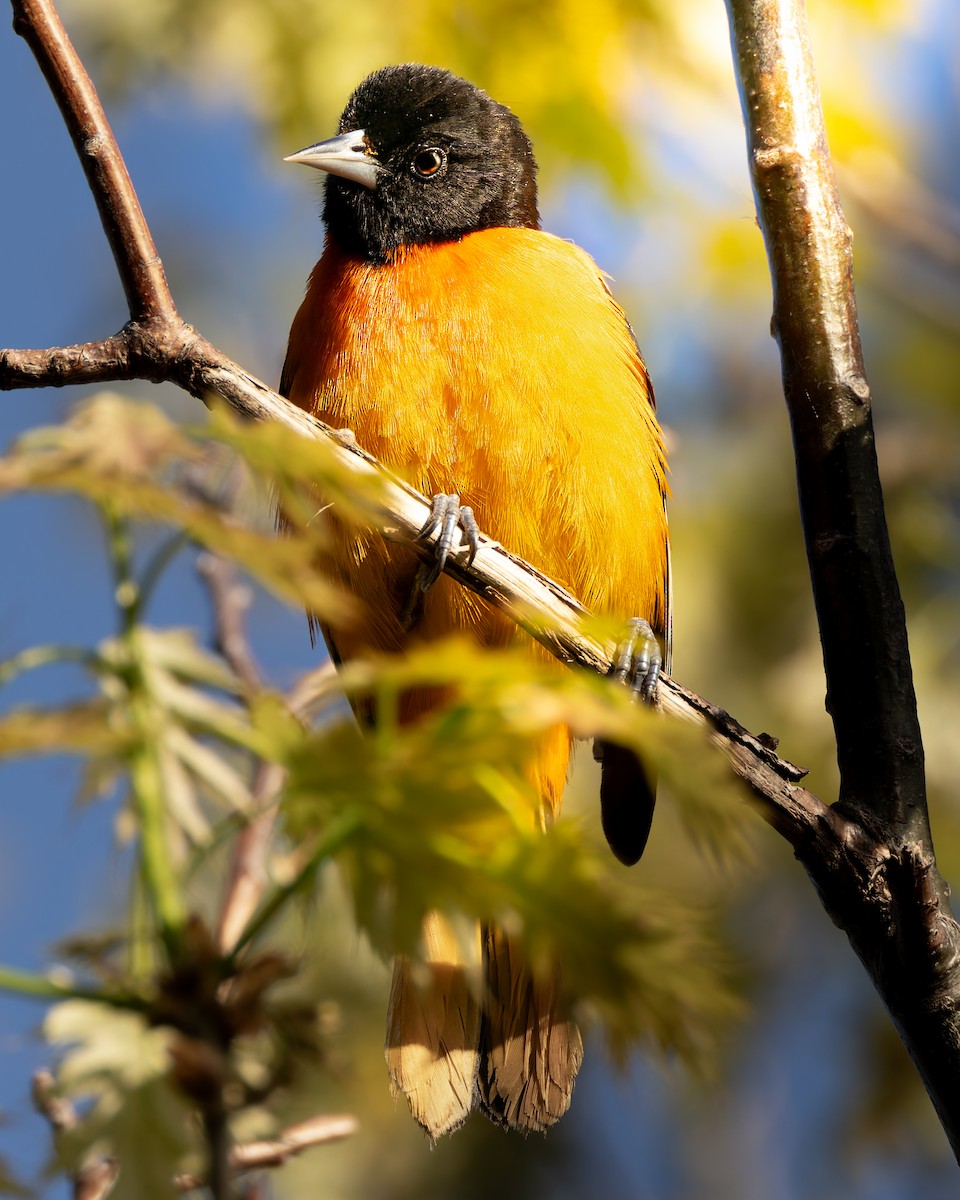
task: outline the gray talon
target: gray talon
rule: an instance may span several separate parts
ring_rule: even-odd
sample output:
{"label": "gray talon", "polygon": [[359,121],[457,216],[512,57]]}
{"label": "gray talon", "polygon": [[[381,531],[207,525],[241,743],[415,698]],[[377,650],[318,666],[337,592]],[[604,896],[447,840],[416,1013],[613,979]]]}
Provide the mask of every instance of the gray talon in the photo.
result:
{"label": "gray talon", "polygon": [[639,696],[647,703],[654,702],[663,661],[659,643],[649,623],[641,618],[632,618],[628,623],[627,634],[618,646],[612,674],[613,678],[629,687],[632,693]]}
{"label": "gray talon", "polygon": [[465,541],[468,549],[466,564],[471,565],[479,548],[480,530],[470,506],[461,506],[459,495],[438,493],[432,497],[430,514],[417,534],[418,539],[424,539],[436,533],[439,537],[434,548],[434,558],[432,562],[420,564],[402,617],[403,627],[409,629],[419,617],[424,596],[439,578],[450,556],[460,550],[460,541]]}

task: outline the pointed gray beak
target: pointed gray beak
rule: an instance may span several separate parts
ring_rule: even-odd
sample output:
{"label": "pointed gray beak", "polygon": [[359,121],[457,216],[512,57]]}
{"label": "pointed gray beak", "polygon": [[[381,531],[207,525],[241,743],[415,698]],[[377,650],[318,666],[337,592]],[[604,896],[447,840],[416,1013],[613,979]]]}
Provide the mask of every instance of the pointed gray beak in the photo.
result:
{"label": "pointed gray beak", "polygon": [[375,188],[379,174],[385,169],[377,158],[362,129],[342,134],[306,148],[285,158],[286,162],[301,163],[356,182],[370,189]]}

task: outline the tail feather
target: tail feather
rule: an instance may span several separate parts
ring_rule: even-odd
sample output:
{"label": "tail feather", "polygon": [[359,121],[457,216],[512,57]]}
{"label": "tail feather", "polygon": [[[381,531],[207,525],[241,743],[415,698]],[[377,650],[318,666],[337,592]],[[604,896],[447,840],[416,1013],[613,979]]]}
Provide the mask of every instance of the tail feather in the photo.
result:
{"label": "tail feather", "polygon": [[480,1011],[476,970],[479,959],[479,936],[466,955],[448,923],[439,913],[430,913],[424,924],[424,962],[415,962],[405,957],[396,958],[388,1011],[386,1057],[393,1091],[406,1097],[412,1114],[433,1140],[461,1126],[476,1104],[480,1030]]}
{"label": "tail feather", "polygon": [[[424,921],[422,962],[400,957],[395,962],[388,1017],[386,1055],[393,1089],[407,1098],[412,1114],[433,1140],[458,1128],[477,1104],[492,1121],[521,1132],[546,1131],[568,1110],[583,1052],[581,1034],[564,1005],[559,969],[543,978],[532,976],[518,941],[494,926],[476,930],[466,951],[446,920],[435,911]],[[558,809],[570,751],[570,732],[563,726],[545,736],[533,769],[533,784],[544,799],[543,822],[549,821]]]}
{"label": "tail feather", "polygon": [[545,1131],[568,1110],[583,1051],[579,1028],[564,1012],[559,971],[544,979],[534,979],[525,963],[516,941],[495,927],[488,927],[483,935],[486,986],[479,1074],[480,1106],[493,1121],[522,1132]]}
{"label": "tail feather", "polygon": [[651,828],[656,798],[656,781],[638,757],[630,750],[609,742],[596,742],[593,754],[601,765],[600,805],[602,827],[610,848],[621,863],[632,867],[640,858],[645,848]]}

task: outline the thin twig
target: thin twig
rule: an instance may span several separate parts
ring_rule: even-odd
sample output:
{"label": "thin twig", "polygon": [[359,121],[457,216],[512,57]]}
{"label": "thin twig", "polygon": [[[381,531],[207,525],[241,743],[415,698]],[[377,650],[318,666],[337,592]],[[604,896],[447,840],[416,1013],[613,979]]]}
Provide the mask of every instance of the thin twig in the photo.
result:
{"label": "thin twig", "polygon": [[276,820],[276,806],[274,801],[283,785],[286,773],[277,764],[262,762],[257,767],[252,790],[255,803],[263,810],[241,830],[236,839],[231,867],[216,930],[216,944],[222,953],[229,954],[234,950],[243,932],[255,913],[269,884],[266,864]]}
{"label": "thin twig", "polygon": [[234,564],[216,554],[206,553],[197,557],[196,570],[208,588],[214,621],[214,644],[240,681],[252,690],[261,688],[261,678],[247,638],[244,619],[251,600],[250,588],[239,582]]}
{"label": "thin twig", "polygon": [[30,44],[56,101],[83,165],[124,289],[132,320],[143,322],[177,313],[157,250],[138,201],[124,161],[108,123],[96,91],[64,29],[55,7],[50,0],[14,0],[14,29]]}
{"label": "thin twig", "polygon": [[[344,1114],[316,1116],[286,1129],[275,1139],[237,1146],[231,1151],[230,1162],[234,1174],[283,1166],[290,1159],[309,1149],[351,1136],[357,1132],[359,1124],[355,1116]],[[175,1178],[175,1185],[179,1191],[191,1191],[205,1186],[204,1181],[194,1176],[182,1175]]]}
{"label": "thin twig", "polygon": [[[70,1132],[78,1124],[76,1110],[70,1101],[56,1095],[54,1078],[49,1071],[42,1069],[34,1072],[32,1092],[34,1104],[40,1114],[46,1118],[51,1127],[55,1141],[62,1134]],[[71,1175],[74,1200],[103,1200],[111,1191],[119,1175],[119,1168],[114,1160],[107,1158],[91,1158],[82,1162]]]}
{"label": "thin twig", "polygon": [[[268,887],[267,859],[276,820],[276,802],[286,778],[286,771],[278,764],[262,760],[257,764],[251,789],[255,817],[238,834],[217,926],[216,941],[223,954],[234,952],[254,916]],[[214,642],[237,676],[252,691],[258,690],[262,684],[245,629],[244,616],[249,597],[248,589],[238,584],[236,568],[231,562],[208,553],[198,559],[197,568],[209,591],[214,618]],[[289,710],[299,718],[304,718],[315,696],[318,673],[314,673],[286,697]]]}
{"label": "thin twig", "polygon": [[[251,790],[256,816],[239,833],[234,844],[233,857],[217,926],[216,939],[218,947],[223,953],[231,952],[258,907],[268,885],[266,863],[276,819],[276,800],[285,780],[285,771],[277,764],[261,760],[257,765]],[[234,565],[216,555],[206,554],[198,558],[197,568],[209,591],[214,618],[214,642],[239,679],[253,692],[261,687],[261,681],[245,630],[244,617],[249,600],[249,590],[238,584]]]}

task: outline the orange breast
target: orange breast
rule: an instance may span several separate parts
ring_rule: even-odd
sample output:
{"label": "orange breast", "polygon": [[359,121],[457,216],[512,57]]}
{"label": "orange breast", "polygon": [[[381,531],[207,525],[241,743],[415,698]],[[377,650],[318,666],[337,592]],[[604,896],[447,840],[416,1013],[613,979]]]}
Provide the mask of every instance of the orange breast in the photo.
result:
{"label": "orange breast", "polygon": [[[611,297],[594,262],[579,248],[538,230],[503,228],[471,234],[458,243],[402,249],[391,264],[375,265],[356,260],[329,244],[309,280],[307,294],[292,327],[283,383],[290,399],[332,425],[352,428],[360,444],[425,493],[456,492],[474,508],[480,528],[569,588],[590,608],[623,616],[641,615],[663,629],[666,567],[665,460],[643,365],[622,312]],[[365,634],[372,648],[395,649],[403,642],[396,615],[412,573],[410,557],[371,536],[341,529],[336,570],[376,614]],[[435,636],[465,625],[486,641],[502,643],[512,634],[506,623],[449,580],[441,580],[429,597],[420,636]]]}

